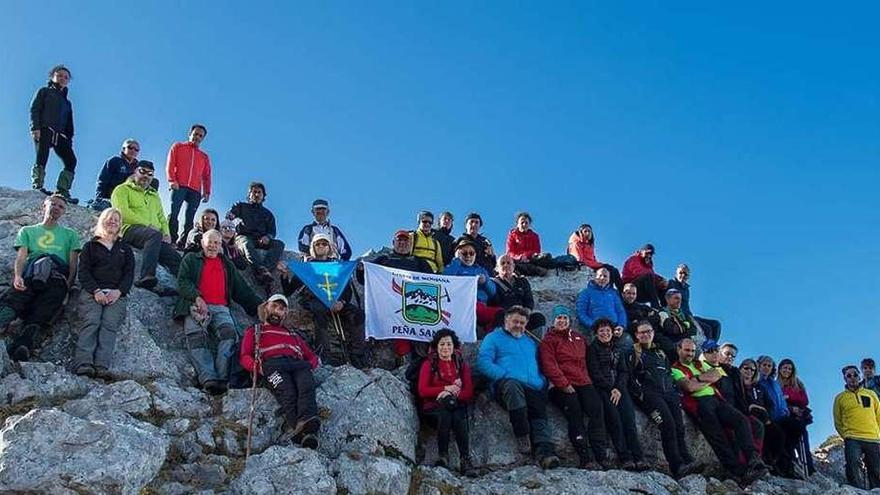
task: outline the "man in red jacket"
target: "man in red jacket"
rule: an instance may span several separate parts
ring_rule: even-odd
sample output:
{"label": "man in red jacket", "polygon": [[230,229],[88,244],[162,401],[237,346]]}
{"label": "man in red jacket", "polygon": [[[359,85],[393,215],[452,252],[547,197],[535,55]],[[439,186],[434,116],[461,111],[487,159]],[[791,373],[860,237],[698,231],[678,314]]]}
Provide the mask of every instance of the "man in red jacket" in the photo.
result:
{"label": "man in red jacket", "polygon": [[[168,153],[166,169],[172,203],[168,221],[171,239],[182,250],[187,234],[193,227],[194,218],[199,202],[208,202],[211,192],[211,167],[208,155],[200,149],[200,144],[206,136],[206,128],[201,124],[194,124],[191,128],[188,141],[173,144]],[[179,226],[178,219],[180,210],[184,202],[186,202],[185,220],[183,232],[178,232]]]}
{"label": "man in red jacket", "polygon": [[653,265],[654,246],[648,243],[627,259],[623,267],[622,278],[624,284],[631,283],[637,287],[637,302],[647,302],[654,308],[659,310],[662,306],[659,294],[666,292],[667,285],[666,280],[654,272]]}
{"label": "man in red jacket", "polygon": [[320,420],[317,414],[316,385],[312,372],[319,364],[319,358],[303,339],[281,325],[288,313],[288,300],[283,294],[273,294],[259,309],[261,323],[257,333],[257,326],[251,326],[246,331],[240,347],[240,362],[243,368],[261,375],[264,383],[277,400],[285,415],[287,427],[294,443],[306,448],[316,449],[318,445],[317,433],[320,427]]}

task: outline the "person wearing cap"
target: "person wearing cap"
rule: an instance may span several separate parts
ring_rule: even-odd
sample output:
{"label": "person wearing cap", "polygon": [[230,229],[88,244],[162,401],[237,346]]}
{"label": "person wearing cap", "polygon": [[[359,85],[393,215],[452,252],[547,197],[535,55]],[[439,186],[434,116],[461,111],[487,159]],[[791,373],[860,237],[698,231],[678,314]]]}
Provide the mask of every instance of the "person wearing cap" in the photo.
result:
{"label": "person wearing cap", "polygon": [[[229,307],[233,301],[242,306],[248,314],[255,315],[257,307],[261,301],[227,257],[222,254],[222,235],[216,230],[209,230],[201,238],[202,251],[188,254],[183,259],[178,277],[179,296],[174,311],[174,319],[182,320],[186,344],[200,386],[211,394],[223,394],[227,389],[228,362],[233,346],[240,336]],[[211,333],[217,343],[214,349],[210,348]]]}
{"label": "person wearing cap", "polygon": [[[864,489],[872,489],[880,487],[880,401],[875,393],[861,385],[859,371],[855,365],[849,365],[842,368],[846,388],[834,398],[833,409],[834,426],[837,432],[844,440],[844,450],[846,465],[846,474],[847,484]],[[867,472],[867,483],[864,482],[862,466],[863,461]]]}
{"label": "person wearing cap", "polygon": [[595,237],[591,225],[587,224],[583,224],[569,237],[567,254],[574,256],[580,263],[587,266],[593,270],[597,270],[603,267],[609,269],[610,279],[612,284],[619,291],[623,290],[620,272],[617,268],[608,263],[599,262],[596,257],[595,252]]}
{"label": "person wearing cap", "polygon": [[244,257],[252,268],[255,276],[259,282],[268,288],[272,283],[273,279],[272,272],[276,267],[283,254],[285,246],[284,242],[276,238],[277,233],[275,218],[271,211],[263,205],[267,195],[265,185],[259,182],[251,182],[248,189],[247,202],[238,202],[234,204],[226,215],[226,219],[236,221],[236,235],[235,242],[238,250]]}
{"label": "person wearing cap", "polygon": [[545,276],[547,272],[546,266],[551,259],[550,254],[541,251],[540,236],[531,228],[532,218],[528,212],[522,211],[516,214],[514,227],[509,231],[506,243],[506,251],[515,260],[517,272],[523,275],[536,276]]}
{"label": "person wearing cap", "polygon": [[514,306],[505,311],[504,324],[490,333],[483,339],[478,351],[477,368],[491,383],[492,395],[508,413],[519,452],[524,455],[534,452],[541,468],[550,469],[559,466],[559,460],[555,453],[546,409],[548,400],[547,380],[540,370],[538,359],[539,343],[524,331],[531,311],[521,306]]}
{"label": "person wearing cap", "polygon": [[496,265],[497,261],[495,252],[490,240],[480,233],[483,223],[481,216],[477,213],[473,212],[468,214],[465,220],[465,231],[458,239],[465,238],[472,242],[476,251],[476,264],[485,268],[487,272],[491,272]]}
{"label": "person wearing cap", "polygon": [[63,168],[58,177],[55,190],[70,204],[77,204],[78,200],[69,194],[73,184],[77,162],[73,147],[74,126],[72,104],[68,98],[69,84],[71,73],[68,67],[56,64],[49,72],[49,79],[46,86],[40,88],[33,97],[30,108],[30,131],[36,154],[32,172],[32,188],[48,195],[52,193],[43,187],[50,149],[54,149],[56,154],[63,162]]}
{"label": "person wearing cap", "polygon": [[576,303],[578,317],[582,325],[587,328],[591,328],[598,319],[607,319],[613,322],[615,328],[622,332],[628,325],[627,316],[619,294],[610,283],[610,272],[603,267],[595,271],[593,280],[589,281],[587,287],[579,292]]}
{"label": "person wearing cap", "polygon": [[[539,347],[539,359],[541,371],[550,382],[549,399],[560,409],[567,421],[569,439],[579,459],[579,467],[592,470],[613,468],[606,454],[607,447],[605,421],[601,400],[594,387],[587,365],[587,340],[582,334],[572,329],[570,309],[562,305],[555,305],[552,312],[552,325],[543,338]],[[585,427],[584,413],[590,419]]]}
{"label": "person wearing cap", "polygon": [[152,290],[164,296],[177,294],[174,290],[166,288],[157,288],[158,282],[156,275],[157,264],[165,267],[171,275],[177,276],[181,261],[181,257],[172,244],[167,221],[158,192],[150,186],[155,172],[153,162],[142,160],[131,177],[114,189],[111,195],[111,205],[122,213],[122,240],[135,248],[142,250],[142,260],[139,278],[133,283],[136,287]]}
{"label": "person wearing cap", "polygon": [[625,261],[622,274],[622,283],[633,283],[638,288],[638,301],[647,303],[656,309],[660,309],[661,305],[660,296],[667,288],[665,279],[654,272],[653,257],[655,250],[653,244],[647,243]]}
{"label": "person wearing cap", "polygon": [[[722,398],[714,385],[721,377],[719,371],[695,359],[697,345],[689,338],[684,338],[677,343],[678,360],[671,368],[672,378],[681,391],[683,408],[694,421],[713,450],[722,466],[733,476],[748,484],[768,473],[768,468],[761,460],[754,445],[748,419],[730,403]],[[732,441],[725,434],[725,428],[733,431]]]}
{"label": "person wearing cap", "polygon": [[690,286],[689,282],[690,274],[690,269],[688,265],[681,263],[676,269],[676,273],[675,278],[667,281],[667,286],[678,290],[682,296],[682,308],[685,313],[696,321],[707,339],[719,340],[721,333],[721,322],[717,320],[707,318],[694,315],[691,311],[689,303],[690,297]]}
{"label": "person wearing cap", "polygon": [[516,305],[521,305],[531,310],[526,329],[540,337],[543,333],[543,328],[546,324],[546,319],[543,314],[534,310],[535,302],[530,283],[526,277],[516,274],[514,259],[506,253],[499,257],[496,271],[498,275],[492,278],[496,288],[495,297],[489,301],[491,307],[499,308],[495,316],[494,326],[502,325],[503,321],[503,310]]}
{"label": "person wearing cap", "polygon": [[285,420],[285,432],[293,444],[312,449],[318,448],[317,434],[320,428],[316,395],[316,385],[312,371],[320,365],[319,358],[299,335],[283,326],[289,310],[288,298],[281,294],[275,294],[259,307],[259,323],[246,328],[240,347],[239,361],[243,368],[258,375],[262,384],[272,393],[282,410]]}
{"label": "person wearing cap", "polygon": [[[209,156],[200,147],[207,134],[206,126],[196,123],[191,126],[187,141],[174,143],[170,148],[167,156],[166,171],[169,189],[171,193],[171,207],[168,221],[170,234],[173,242],[182,249],[186,240],[186,235],[192,228],[195,215],[200,201],[204,203],[208,203],[211,192],[211,166]],[[182,204],[186,202],[184,229],[178,233],[179,226],[178,219]]]}
{"label": "person wearing cap", "polygon": [[424,209],[418,215],[417,219],[419,227],[411,233],[413,237],[412,250],[412,255],[426,260],[431,267],[433,273],[440,273],[443,269],[445,265],[441,246],[438,240],[434,238],[433,222],[434,218],[433,213]]}
{"label": "person wearing cap", "polygon": [[455,251],[456,257],[443,271],[443,275],[460,276],[472,276],[477,277],[477,294],[476,313],[478,326],[484,329],[495,324],[496,313],[501,309],[487,305],[496,294],[496,285],[486,269],[475,262],[477,249],[476,245],[470,238],[463,236],[457,240]]}
{"label": "person wearing cap", "polygon": [[660,329],[661,333],[657,337],[656,341],[666,351],[670,353],[676,352],[676,346],[682,339],[694,337],[697,333],[697,326],[693,319],[683,311],[681,306],[682,302],[681,293],[676,289],[669,289],[665,294],[666,305],[659,314],[660,322]]}
{"label": "person wearing cap", "polygon": [[132,138],[128,138],[122,144],[121,153],[110,158],[104,163],[97,180],[95,198],[88,201],[87,206],[98,212],[110,207],[110,198],[114,188],[121,184],[133,174],[138,164],[137,158],[141,147],[138,142]]}
{"label": "person wearing cap", "polygon": [[454,216],[450,211],[445,211],[440,214],[438,221],[438,228],[434,230],[434,238],[440,243],[444,264],[450,263],[454,257],[454,246],[455,238],[452,234],[454,223]]}
{"label": "person wearing cap", "polygon": [[301,253],[308,254],[310,249],[312,236],[320,233],[328,235],[331,239],[341,260],[349,261],[352,255],[352,251],[348,241],[339,227],[330,223],[329,218],[330,210],[328,201],[323,199],[317,199],[313,201],[311,211],[315,220],[302,228],[298,236],[298,246]]}
{"label": "person wearing cap", "polygon": [[[353,289],[349,281],[336,302],[329,308],[310,290],[300,290],[300,307],[306,308],[312,315],[314,323],[314,339],[315,349],[323,363],[338,366],[346,363],[349,356],[353,365],[360,368],[366,366],[363,329],[364,312],[353,303]],[[310,254],[303,260],[310,263],[323,263],[337,261],[339,257],[329,235],[323,233],[312,236]],[[306,284],[280,262],[282,292],[289,297]],[[345,335],[335,343],[343,350],[340,354],[335,353],[331,341],[331,335],[338,336],[337,331],[330,331],[332,314],[338,315]]]}

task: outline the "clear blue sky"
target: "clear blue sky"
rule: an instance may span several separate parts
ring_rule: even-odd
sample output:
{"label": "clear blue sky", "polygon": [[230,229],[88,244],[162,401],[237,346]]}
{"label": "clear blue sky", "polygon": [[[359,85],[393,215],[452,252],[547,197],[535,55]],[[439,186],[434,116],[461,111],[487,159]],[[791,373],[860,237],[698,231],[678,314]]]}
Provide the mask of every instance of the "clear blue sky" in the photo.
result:
{"label": "clear blue sky", "polygon": [[[871,353],[878,359],[878,193],[880,154],[880,37],[876,35],[877,3],[860,1],[833,10],[820,3],[742,5],[582,2],[278,2],[87,2],[5,2],[0,22],[0,66],[0,184],[28,188],[32,149],[27,133],[29,101],[50,66],[61,61],[71,67],[79,163],[75,194],[88,199],[99,167],[129,135],[141,141],[143,158],[162,163],[171,142],[184,139],[191,122],[203,122],[209,131],[204,147],[213,160],[216,193],[211,204],[221,210],[242,197],[251,179],[266,181],[283,239],[292,243],[315,197],[330,199],[333,220],[346,231],[357,253],[383,245],[397,227],[414,227],[417,209],[452,209],[460,220],[471,209],[482,213],[490,239],[502,246],[516,209],[529,209],[546,249],[561,253],[570,231],[585,220],[596,228],[599,258],[620,266],[627,255],[648,240],[656,245],[659,272],[669,276],[678,262],[687,261],[693,269],[693,306],[698,313],[724,320],[724,338],[740,343],[743,357],[763,353],[796,359],[811,394],[818,421],[813,427],[815,444],[831,432],[830,399],[842,386],[839,367]],[[61,165],[52,157],[48,175],[54,179]]]}

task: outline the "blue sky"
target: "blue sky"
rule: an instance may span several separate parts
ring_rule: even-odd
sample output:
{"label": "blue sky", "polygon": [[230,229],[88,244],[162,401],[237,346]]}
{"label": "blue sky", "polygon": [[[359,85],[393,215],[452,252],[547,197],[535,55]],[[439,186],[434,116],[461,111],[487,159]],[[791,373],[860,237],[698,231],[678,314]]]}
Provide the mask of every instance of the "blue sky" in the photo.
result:
{"label": "blue sky", "polygon": [[[581,2],[346,2],[342,3],[97,2],[6,3],[0,22],[2,85],[0,100],[0,184],[28,188],[32,148],[27,135],[28,103],[51,65],[61,61],[72,68],[71,98],[75,107],[79,164],[74,194],[88,199],[98,169],[129,135],[142,143],[141,158],[163,163],[170,143],[184,139],[191,122],[203,122],[210,130],[204,145],[216,170],[213,206],[223,210],[244,195],[248,180],[266,181],[282,238],[292,244],[314,197],[330,199],[333,220],[345,230],[357,253],[384,245],[395,228],[414,226],[417,209],[452,210],[460,220],[470,210],[480,211],[492,242],[502,246],[515,210],[529,209],[546,250],[560,253],[570,232],[585,220],[595,227],[600,258],[621,267],[624,258],[647,240],[656,244],[658,271],[669,276],[679,261],[692,265],[694,310],[723,321],[725,338],[741,344],[742,356],[764,353],[796,359],[812,397],[817,423],[811,428],[816,444],[831,432],[830,401],[842,385],[839,367],[875,351],[878,341],[877,269],[880,108],[876,3],[858,1],[838,10],[819,3],[743,5]],[[61,165],[52,157],[48,176],[55,177]]]}

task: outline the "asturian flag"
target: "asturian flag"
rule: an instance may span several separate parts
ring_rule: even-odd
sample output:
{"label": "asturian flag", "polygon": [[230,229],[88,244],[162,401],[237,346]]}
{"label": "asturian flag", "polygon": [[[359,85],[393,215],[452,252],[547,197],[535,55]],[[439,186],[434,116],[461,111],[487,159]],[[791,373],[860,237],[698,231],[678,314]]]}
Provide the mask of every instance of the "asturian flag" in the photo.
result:
{"label": "asturian flag", "polygon": [[454,331],[463,342],[476,342],[476,324],[477,276],[451,276],[439,274],[428,274],[385,267],[371,263],[364,263],[365,273],[365,300],[366,336],[378,339],[401,339],[430,342],[435,332],[443,328],[448,328]]}
{"label": "asturian flag", "polygon": [[329,308],[338,300],[349,281],[357,265],[356,261],[304,262],[292,261],[288,263],[290,269],[308,288],[325,305]]}

